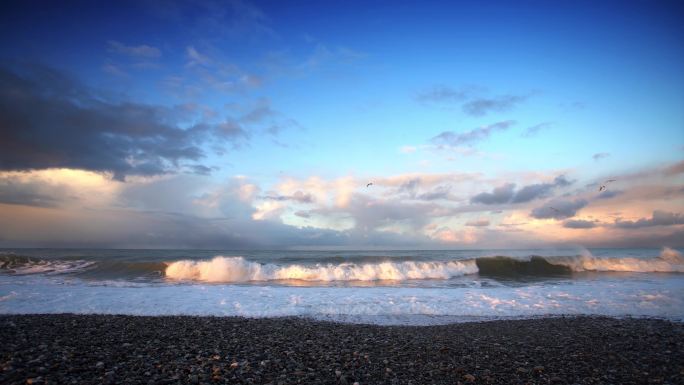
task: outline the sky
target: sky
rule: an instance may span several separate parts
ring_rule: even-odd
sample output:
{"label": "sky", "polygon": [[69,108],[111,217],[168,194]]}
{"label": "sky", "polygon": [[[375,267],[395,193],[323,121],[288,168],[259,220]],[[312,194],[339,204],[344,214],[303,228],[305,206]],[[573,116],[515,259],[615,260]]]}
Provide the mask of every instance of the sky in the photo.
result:
{"label": "sky", "polygon": [[520,1],[334,2],[288,1],[24,1],[0,3],[0,247],[220,248],[224,249],[325,248],[447,249],[555,247],[684,247],[684,12],[678,1]]}

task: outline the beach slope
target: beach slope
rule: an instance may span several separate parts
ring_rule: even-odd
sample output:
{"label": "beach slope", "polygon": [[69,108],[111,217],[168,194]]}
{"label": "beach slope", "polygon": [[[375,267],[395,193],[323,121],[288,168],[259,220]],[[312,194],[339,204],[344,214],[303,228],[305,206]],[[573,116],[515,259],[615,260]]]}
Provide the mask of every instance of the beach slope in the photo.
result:
{"label": "beach slope", "polygon": [[526,320],[507,320],[434,326],[383,326],[333,323],[294,318],[271,318],[259,319],[175,316],[153,317],[66,314],[62,315],[0,315],[0,384],[52,383],[112,383],[169,384],[173,383],[292,384],[453,384],[459,383],[518,384],[597,384],[601,383],[644,384],[649,383],[684,384],[684,325],[661,320],[590,317],[543,318]]}

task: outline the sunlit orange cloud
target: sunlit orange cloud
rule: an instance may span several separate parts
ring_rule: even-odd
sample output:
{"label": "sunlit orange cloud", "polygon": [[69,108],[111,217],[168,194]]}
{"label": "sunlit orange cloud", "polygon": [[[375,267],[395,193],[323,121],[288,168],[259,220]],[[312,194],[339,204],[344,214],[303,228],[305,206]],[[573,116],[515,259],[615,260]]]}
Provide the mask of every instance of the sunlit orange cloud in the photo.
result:
{"label": "sunlit orange cloud", "polygon": [[[671,213],[684,213],[684,179],[676,164],[616,177],[617,181],[609,184],[606,192],[598,192],[598,185],[579,182],[554,190],[552,196],[543,196],[525,203],[475,204],[469,201],[474,194],[491,191],[492,187],[515,181],[519,190],[524,184],[551,183],[561,172],[537,172],[515,173],[508,178],[462,173],[426,174],[416,173],[379,177],[362,177],[351,175],[327,179],[316,175],[305,178],[285,177],[273,186],[261,186],[248,176],[237,175],[222,183],[207,184],[199,191],[177,196],[188,204],[182,213],[199,218],[239,217],[257,223],[279,223],[297,228],[313,228],[369,234],[380,232],[431,239],[438,244],[454,247],[461,245],[472,247],[505,246],[515,241],[520,245],[569,244],[599,244],[637,236],[663,238],[682,230],[684,226],[653,226],[635,229],[617,228],[616,221],[635,221],[651,218],[655,210]],[[113,180],[109,174],[67,169],[52,169],[36,171],[0,173],[0,186],[20,187],[15,190],[3,189],[6,199],[8,194],[53,198],[56,203],[37,201],[24,203],[5,200],[1,208],[3,218],[22,217],[10,231],[2,231],[3,238],[28,240],[39,231],[39,237],[57,241],[62,233],[67,238],[81,235],[100,240],[106,238],[105,227],[119,225],[124,229],[131,227],[124,223],[146,208],[130,201],[130,191],[149,187],[153,193],[145,195],[149,199],[169,182],[183,182],[184,175],[127,178],[125,182]],[[548,204],[553,199],[583,199],[588,202],[571,219],[538,219],[529,215],[534,209]],[[434,200],[420,200],[420,194],[447,185],[449,194]],[[310,200],[291,199],[303,195],[312,196]],[[566,226],[570,220],[580,225]]]}
{"label": "sunlit orange cloud", "polygon": [[429,233],[429,237],[443,243],[450,244],[461,244],[470,245],[478,242],[477,231],[469,228],[456,230],[452,229],[448,227],[440,227],[430,234]]}
{"label": "sunlit orange cloud", "polygon": [[11,184],[18,186],[26,186],[31,192],[48,196],[63,205],[78,206],[105,206],[111,204],[125,187],[125,183],[113,180],[109,174],[73,169],[46,169],[21,172],[0,172],[0,185]]}
{"label": "sunlit orange cloud", "polygon": [[334,205],[338,207],[343,208],[348,205],[352,193],[362,187],[365,187],[366,183],[356,178],[349,176],[328,180],[322,178],[317,176],[312,176],[303,180],[299,180],[294,178],[287,178],[275,186],[277,192],[284,195],[293,195],[298,191],[313,195],[318,205]]}

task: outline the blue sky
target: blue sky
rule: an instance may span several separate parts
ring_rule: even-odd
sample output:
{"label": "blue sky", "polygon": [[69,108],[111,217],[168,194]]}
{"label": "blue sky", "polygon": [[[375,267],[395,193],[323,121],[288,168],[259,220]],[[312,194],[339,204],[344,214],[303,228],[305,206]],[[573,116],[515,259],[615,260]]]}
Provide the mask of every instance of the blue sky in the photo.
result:
{"label": "blue sky", "polygon": [[[80,181],[70,173],[50,179],[43,171],[69,169],[103,176],[102,184],[118,184],[114,198],[94,204],[100,210],[178,213],[199,221],[226,215],[225,210],[209,213],[197,202],[237,184],[254,186],[251,197],[240,200],[256,228],[272,226],[296,240],[284,244],[307,244],[304,232],[322,232],[349,245],[395,237],[417,245],[462,246],[464,242],[484,246],[512,219],[531,215],[533,208],[553,199],[586,199],[586,186],[625,174],[620,191],[659,188],[664,191],[681,187],[681,174],[648,180],[682,161],[684,145],[684,29],[681,24],[684,8],[677,2],[344,2],[209,2],[4,2],[0,18],[0,56],[8,99],[4,111],[24,110],[14,89],[30,79],[32,103],[67,103],[76,115],[59,125],[53,109],[34,108],[34,117],[11,115],[2,131],[7,146],[26,148],[23,153],[0,158],[6,215],[39,199],[64,215],[86,212],[83,205],[67,204],[46,185],[57,183],[78,190]],[[646,199],[638,194],[626,201],[619,216],[608,216],[615,209],[595,202],[583,206],[586,221],[595,221],[588,234],[559,235],[547,242],[580,242],[584,237],[608,244],[606,232],[618,221],[646,219],[656,210],[681,215],[681,196],[665,193]],[[492,218],[488,207],[474,208],[470,197],[506,184],[548,184],[561,174],[573,180],[573,186],[559,186],[536,197],[530,206],[499,207]],[[418,192],[432,188],[452,192],[433,204],[453,214],[397,214],[421,205]],[[152,201],[129,201],[130,191],[163,184],[183,186],[169,193],[169,208]],[[351,208],[354,202],[387,207],[369,224]],[[653,242],[683,230],[677,219],[648,238]],[[9,244],[31,244],[29,235],[4,235]],[[534,226],[562,226],[581,211]],[[465,223],[488,217],[488,228],[468,229]],[[100,236],[93,243],[121,245],[122,238]],[[534,228],[526,228],[521,244],[535,238]],[[464,232],[481,232],[458,238],[435,234]],[[61,95],[64,83],[76,96]],[[123,121],[112,122],[112,114],[126,115]],[[89,149],[79,156],[79,139]],[[144,238],[133,245],[157,245]],[[406,195],[417,177],[420,187]],[[375,190],[365,189],[366,181],[375,181]],[[221,228],[215,238],[234,228]],[[69,245],[71,234],[59,238]],[[96,156],[99,146],[107,159]],[[458,181],[468,173],[469,183]]]}

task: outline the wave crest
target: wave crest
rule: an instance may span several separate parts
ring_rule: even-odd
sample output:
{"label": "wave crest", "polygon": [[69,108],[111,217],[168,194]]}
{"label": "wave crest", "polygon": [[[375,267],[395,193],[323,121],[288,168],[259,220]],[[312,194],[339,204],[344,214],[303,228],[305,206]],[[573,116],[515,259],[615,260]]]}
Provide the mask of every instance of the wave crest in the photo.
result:
{"label": "wave crest", "polygon": [[570,267],[573,271],[580,272],[584,271],[645,272],[643,273],[652,272],[666,273],[673,272],[684,273],[684,259],[681,253],[673,249],[665,247],[657,258],[645,259],[631,257],[617,258],[595,258],[589,251],[585,251],[581,256],[566,258],[560,257],[550,258],[550,263],[562,265]]}
{"label": "wave crest", "polygon": [[49,260],[37,259],[25,256],[8,254],[0,256],[0,271],[8,272],[17,275],[40,274],[63,274],[77,272],[94,265],[95,261],[75,260]]}
{"label": "wave crest", "polygon": [[337,264],[319,264],[308,266],[298,264],[283,266],[272,264],[262,264],[248,261],[241,257],[228,257],[218,256],[208,261],[197,261],[185,260],[170,263],[166,269],[166,277],[175,280],[196,280],[208,282],[236,282],[290,280],[317,281],[367,281],[390,280],[400,281],[417,279],[448,279],[459,276],[477,273],[478,269],[474,261],[424,262],[409,261],[399,262],[386,262],[362,264],[347,263]]}

